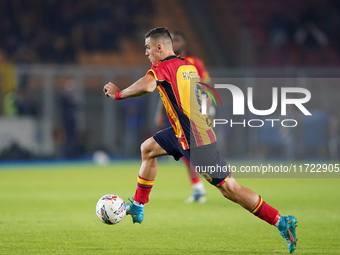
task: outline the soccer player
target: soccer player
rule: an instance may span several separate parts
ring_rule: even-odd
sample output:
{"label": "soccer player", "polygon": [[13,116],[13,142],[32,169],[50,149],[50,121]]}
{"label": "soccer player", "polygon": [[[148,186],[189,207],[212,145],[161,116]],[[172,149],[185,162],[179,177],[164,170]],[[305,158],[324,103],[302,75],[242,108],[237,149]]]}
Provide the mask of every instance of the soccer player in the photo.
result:
{"label": "soccer player", "polygon": [[[208,73],[202,60],[194,56],[187,54],[186,47],[187,42],[185,36],[182,32],[178,31],[173,31],[175,32],[171,33],[174,53],[190,61],[194,65],[197,70],[198,74],[200,78],[209,78],[209,73]],[[206,190],[202,181],[195,169],[185,157],[182,157],[183,161],[186,165],[191,183],[192,189],[192,195],[185,201],[188,203],[197,202],[202,203],[206,202]],[[160,127],[163,128],[171,125],[167,119],[165,115],[165,109],[161,100],[160,101],[157,108],[155,119],[156,124]]]}
{"label": "soccer player", "polygon": [[[197,69],[188,61],[174,54],[171,36],[166,28],[159,27],[151,30],[145,35],[145,54],[153,64],[147,74],[121,92],[117,86],[110,82],[104,86],[103,90],[106,96],[116,100],[141,96],[153,92],[157,87],[172,126],[161,131],[146,140],[141,146],[141,152],[142,162],[139,173],[137,187],[132,203],[127,203],[127,214],[131,215],[134,223],[142,223],[144,216],[144,205],[149,202],[149,197],[157,172],[157,157],[171,155],[177,160],[183,156],[189,160],[195,166],[213,166],[226,167],[226,163],[216,148],[216,137],[214,131],[200,111],[199,99],[190,102],[190,98],[196,98],[196,86],[190,86],[190,80],[198,78]],[[255,192],[238,184],[229,170],[225,171],[217,171],[210,174],[205,173],[201,175],[219,190],[224,197],[238,204],[259,218],[276,227],[279,231],[282,237],[287,240],[289,253],[294,252],[296,244],[296,233],[297,219],[293,216],[281,216],[277,210],[269,205]]]}

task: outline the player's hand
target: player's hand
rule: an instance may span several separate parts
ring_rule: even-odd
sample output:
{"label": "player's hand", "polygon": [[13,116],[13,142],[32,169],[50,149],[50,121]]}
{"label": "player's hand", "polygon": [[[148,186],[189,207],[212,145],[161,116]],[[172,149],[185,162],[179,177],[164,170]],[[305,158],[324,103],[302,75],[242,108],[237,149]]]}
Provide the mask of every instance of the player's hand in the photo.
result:
{"label": "player's hand", "polygon": [[112,99],[116,99],[115,96],[116,93],[120,91],[120,89],[115,85],[111,82],[107,83],[104,87],[103,90],[106,96],[112,98]]}

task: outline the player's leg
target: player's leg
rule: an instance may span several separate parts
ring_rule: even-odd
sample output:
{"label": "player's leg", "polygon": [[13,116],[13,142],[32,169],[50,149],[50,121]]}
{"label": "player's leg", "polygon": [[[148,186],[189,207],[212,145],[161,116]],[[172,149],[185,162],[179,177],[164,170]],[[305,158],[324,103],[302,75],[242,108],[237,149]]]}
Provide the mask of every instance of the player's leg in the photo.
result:
{"label": "player's leg", "polygon": [[[296,240],[295,227],[296,229],[296,220],[294,216],[281,216],[277,210],[263,201],[261,197],[253,191],[237,183],[237,182],[232,176],[223,157],[218,152],[215,145],[211,144],[191,151],[190,156],[192,162],[200,172],[202,176],[206,178],[210,183],[218,188],[224,197],[240,205],[244,208],[252,213],[256,216],[272,225],[275,225],[279,230],[281,235],[287,240],[289,252],[293,252],[295,250]],[[210,172],[205,171],[209,168],[210,165]]]}
{"label": "player's leg", "polygon": [[288,244],[288,249],[290,253],[293,253],[295,249],[297,241],[296,237],[296,233],[297,219],[293,216],[281,216],[277,210],[264,202],[260,196],[251,190],[238,184],[234,178],[230,178],[220,186],[217,187],[223,195],[225,197],[232,201],[237,203],[261,219],[272,225],[275,225],[279,230],[282,237],[285,238]]}
{"label": "player's leg", "polygon": [[206,202],[206,190],[200,176],[195,170],[195,168],[189,163],[191,162],[184,157],[183,156],[183,161],[185,164],[187,168],[189,176],[189,178],[191,182],[192,190],[192,195],[185,201],[188,203],[197,202],[202,203]]}
{"label": "player's leg", "polygon": [[133,200],[132,204],[127,203],[127,214],[131,214],[134,222],[141,223],[143,219],[144,215],[144,204],[148,203],[150,194],[157,172],[157,157],[166,155],[170,155],[174,156],[175,160],[179,160],[182,156],[177,139],[173,130],[172,127],[163,130],[157,133],[152,137],[146,140],[141,146],[141,152],[142,162],[139,173],[137,187]]}
{"label": "player's leg", "polygon": [[141,151],[142,163],[139,171],[137,187],[132,203],[127,203],[127,214],[132,214],[133,223],[142,223],[144,216],[144,204],[149,201],[149,197],[157,172],[157,157],[167,155],[167,152],[151,137],[142,143],[141,147]]}
{"label": "player's leg", "polygon": [[134,197],[134,201],[140,204],[146,204],[149,200],[149,195],[155,179],[157,172],[157,157],[167,155],[167,152],[157,143],[152,136],[142,143],[141,147],[141,151],[142,163],[139,171],[137,188]]}
{"label": "player's leg", "polygon": [[240,205],[249,211],[251,211],[254,207],[259,197],[255,192],[238,184],[234,178],[230,178],[220,186],[216,186],[222,194],[223,196],[232,201],[239,204]]}
{"label": "player's leg", "polygon": [[258,194],[251,190],[238,184],[236,180],[231,175],[231,171],[227,168],[227,164],[224,159],[217,150],[216,143],[204,146],[191,150],[190,156],[192,164],[197,168],[202,176],[207,179],[210,183],[218,188],[223,195],[223,196],[232,201],[237,203],[260,218],[271,224],[275,224],[279,218],[278,211],[265,203]]}
{"label": "player's leg", "polygon": [[278,221],[280,216],[277,210],[273,208],[263,201],[261,197],[253,191],[237,183],[235,179],[231,177],[225,182],[221,186],[217,186],[223,196],[232,201],[240,205],[247,210],[253,213],[260,218],[265,221],[272,225],[273,225]]}
{"label": "player's leg", "polygon": [[142,164],[139,172],[139,176],[143,178],[154,180],[155,177],[157,173],[157,157],[161,156],[168,155],[166,151],[157,143],[153,137],[149,138],[141,144],[141,150]]}

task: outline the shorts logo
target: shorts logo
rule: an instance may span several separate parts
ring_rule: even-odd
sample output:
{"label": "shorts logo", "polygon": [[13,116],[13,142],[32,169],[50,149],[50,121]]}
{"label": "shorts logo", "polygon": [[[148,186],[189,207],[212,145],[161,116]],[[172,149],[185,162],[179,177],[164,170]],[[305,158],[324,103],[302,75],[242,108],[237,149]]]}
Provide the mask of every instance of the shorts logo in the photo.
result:
{"label": "shorts logo", "polygon": [[210,175],[206,173],[201,173],[199,174],[209,182],[211,183],[213,181]]}

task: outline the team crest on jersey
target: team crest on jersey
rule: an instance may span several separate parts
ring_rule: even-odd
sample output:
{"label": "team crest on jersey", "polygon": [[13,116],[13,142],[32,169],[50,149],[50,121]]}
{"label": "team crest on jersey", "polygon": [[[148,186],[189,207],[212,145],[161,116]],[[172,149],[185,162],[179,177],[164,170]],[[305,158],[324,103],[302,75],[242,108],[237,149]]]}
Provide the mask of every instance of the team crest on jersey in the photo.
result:
{"label": "team crest on jersey", "polygon": [[[217,104],[215,98],[209,90],[213,91],[215,95],[216,95],[219,100],[219,101],[222,106],[222,102],[220,97],[216,90],[211,86],[210,86],[207,84],[201,82],[197,82],[195,86],[195,91],[196,99],[200,106],[201,106],[202,102],[201,103],[201,98],[202,92],[203,92],[211,97],[217,107]],[[202,85],[204,85],[207,89],[202,88]]]}
{"label": "team crest on jersey", "polygon": [[202,96],[201,98],[202,92],[202,88],[200,84],[198,83],[196,83],[195,88],[195,97],[197,102],[200,107],[199,111],[201,112],[202,98],[201,100]]}

